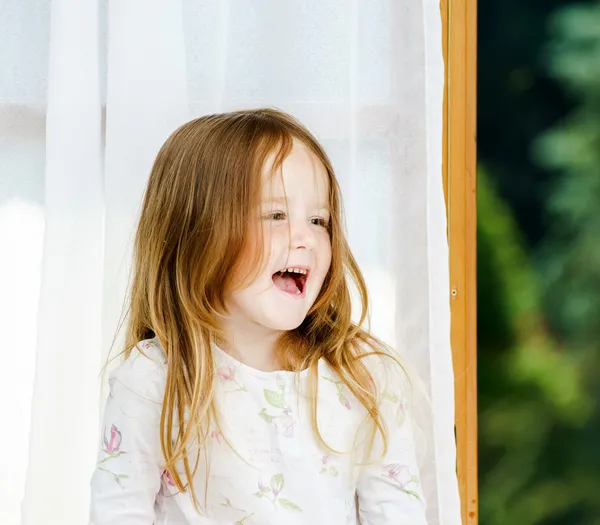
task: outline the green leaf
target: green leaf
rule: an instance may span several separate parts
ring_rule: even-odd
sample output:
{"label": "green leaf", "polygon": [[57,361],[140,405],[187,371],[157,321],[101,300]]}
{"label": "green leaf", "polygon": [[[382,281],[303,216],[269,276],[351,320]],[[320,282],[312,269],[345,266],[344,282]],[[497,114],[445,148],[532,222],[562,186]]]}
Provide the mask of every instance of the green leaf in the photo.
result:
{"label": "green leaf", "polygon": [[407,489],[400,489],[405,493],[414,497],[418,500],[420,500],[420,497],[418,493],[414,491]]}
{"label": "green leaf", "polygon": [[122,455],[126,454],[125,450],[117,453],[109,455],[99,462],[98,465],[102,464],[112,459],[114,459],[118,458]]}
{"label": "green leaf", "polygon": [[288,510],[299,512],[302,512],[302,509],[296,505],[296,504],[291,501],[284,498],[280,498],[277,500],[281,505],[281,506]]}
{"label": "green leaf", "polygon": [[401,427],[404,423],[405,419],[405,411],[404,409],[401,405],[398,409],[396,417],[396,423],[397,427]]}
{"label": "green leaf", "polygon": [[270,415],[266,412],[264,407],[258,415],[262,418],[268,423],[270,423],[273,421],[274,417]]}
{"label": "green leaf", "polygon": [[388,400],[394,403],[398,403],[400,400],[399,396],[396,394],[387,390],[383,393],[383,398]]}
{"label": "green leaf", "polygon": [[265,389],[264,392],[264,396],[267,402],[272,406],[277,408],[284,409],[285,407],[285,402],[283,394],[279,392]]}
{"label": "green leaf", "polygon": [[335,477],[337,477],[339,473],[338,469],[336,467],[332,466],[331,468],[330,466],[330,474]]}
{"label": "green leaf", "polygon": [[270,481],[270,486],[274,493],[274,494],[278,494],[282,491],[284,484],[284,478],[283,474],[280,473],[273,476]]}

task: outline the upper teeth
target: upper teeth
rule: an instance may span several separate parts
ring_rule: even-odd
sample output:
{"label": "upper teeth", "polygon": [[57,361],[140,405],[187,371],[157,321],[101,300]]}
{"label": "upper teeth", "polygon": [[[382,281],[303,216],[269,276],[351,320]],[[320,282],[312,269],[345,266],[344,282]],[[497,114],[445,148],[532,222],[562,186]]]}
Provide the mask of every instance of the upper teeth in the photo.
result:
{"label": "upper teeth", "polygon": [[307,274],[308,271],[306,269],[298,268],[287,268],[283,270],[282,269],[281,273],[286,272],[303,274]]}

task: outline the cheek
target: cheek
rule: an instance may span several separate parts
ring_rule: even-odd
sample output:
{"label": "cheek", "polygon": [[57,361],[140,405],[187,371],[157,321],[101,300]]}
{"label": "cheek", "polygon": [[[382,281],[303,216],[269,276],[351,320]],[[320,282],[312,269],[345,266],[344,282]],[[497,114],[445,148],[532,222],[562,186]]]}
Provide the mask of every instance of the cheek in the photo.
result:
{"label": "cheek", "polygon": [[327,252],[329,256],[329,258],[331,258],[332,248],[331,236],[330,236],[329,232],[325,231],[322,235],[321,237],[321,241],[323,244],[324,248]]}
{"label": "cheek", "polygon": [[268,250],[266,250],[263,241],[263,237],[258,234],[249,234],[246,244],[240,257],[230,272],[228,288],[232,292],[249,287],[252,283],[260,274],[262,270],[260,267],[261,257],[263,257],[262,264],[264,268],[268,254]]}
{"label": "cheek", "polygon": [[332,255],[332,248],[330,238],[328,234],[325,234],[321,241],[320,251],[322,263],[323,271],[326,275],[331,265]]}
{"label": "cheek", "polygon": [[274,226],[265,226],[263,233],[263,240],[262,244],[266,258],[268,258],[271,251],[283,247],[288,247],[289,243],[289,230],[280,226]]}

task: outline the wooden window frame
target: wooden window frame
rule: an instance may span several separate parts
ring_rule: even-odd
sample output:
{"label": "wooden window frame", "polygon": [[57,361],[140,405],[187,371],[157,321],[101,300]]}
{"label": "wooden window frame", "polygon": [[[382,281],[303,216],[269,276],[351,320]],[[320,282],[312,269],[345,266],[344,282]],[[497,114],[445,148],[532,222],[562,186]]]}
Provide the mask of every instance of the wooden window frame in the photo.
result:
{"label": "wooden window frame", "polygon": [[443,24],[443,51],[446,68],[444,97],[443,176],[447,210],[450,263],[451,336],[455,381],[455,417],[457,448],[457,470],[461,500],[463,525],[476,525],[478,521],[477,421],[476,314],[476,107],[477,0],[439,0]]}

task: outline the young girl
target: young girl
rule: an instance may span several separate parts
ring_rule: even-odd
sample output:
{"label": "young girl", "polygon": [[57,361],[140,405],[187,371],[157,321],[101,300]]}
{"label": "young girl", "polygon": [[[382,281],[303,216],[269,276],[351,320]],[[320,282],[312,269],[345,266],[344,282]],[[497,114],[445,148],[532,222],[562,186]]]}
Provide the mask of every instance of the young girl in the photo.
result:
{"label": "young girl", "polygon": [[[149,180],[135,242],[134,275],[124,362],[112,373],[97,467],[92,480],[91,522],[96,525],[271,525],[393,525],[426,523],[409,416],[405,373],[390,350],[361,328],[367,311],[366,285],[343,235],[340,193],[330,161],[316,139],[291,116],[267,108],[197,118],[175,131],[159,152]],[[361,323],[352,323],[349,278],[353,281],[362,301]]]}

